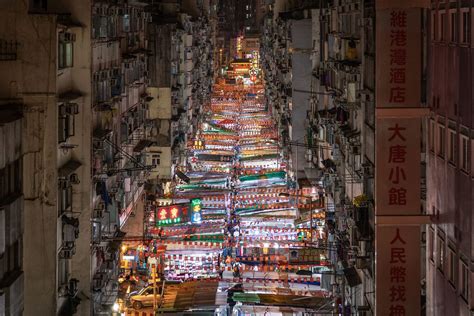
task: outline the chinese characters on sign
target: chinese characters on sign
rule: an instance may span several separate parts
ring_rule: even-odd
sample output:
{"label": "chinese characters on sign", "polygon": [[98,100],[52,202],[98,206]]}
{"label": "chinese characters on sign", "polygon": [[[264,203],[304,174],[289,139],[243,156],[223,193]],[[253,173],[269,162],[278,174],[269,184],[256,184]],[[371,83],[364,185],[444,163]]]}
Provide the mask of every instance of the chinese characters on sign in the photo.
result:
{"label": "chinese characters on sign", "polygon": [[376,315],[401,316],[420,315],[420,224],[408,225],[407,215],[420,215],[420,148],[421,120],[416,111],[404,109],[421,107],[422,31],[423,8],[431,4],[427,1],[414,1],[402,0],[398,1],[376,0],[376,89],[375,93],[376,97],[375,203],[376,269]]}
{"label": "chinese characters on sign", "polygon": [[421,14],[420,9],[395,8],[391,9],[381,10],[377,11],[376,58],[377,65],[376,70],[376,87],[377,91],[376,96],[377,107],[408,107],[419,106],[421,95],[421,27]]}
{"label": "chinese characters on sign", "polygon": [[393,127],[387,127],[391,135],[388,140],[389,144],[389,157],[388,162],[390,170],[388,181],[392,184],[388,192],[389,205],[406,205],[406,190],[405,186],[407,179],[403,165],[406,161],[406,144],[405,146],[406,138],[401,134],[407,130],[396,123]]}
{"label": "chinese characters on sign", "polygon": [[[378,226],[376,229],[377,238],[376,242],[377,252],[377,264],[376,268],[377,290],[377,296],[376,315],[399,316],[419,315],[420,301],[420,250],[415,240],[419,240],[420,230],[419,226]],[[416,247],[413,247],[413,242]]]}
{"label": "chinese characters on sign", "polygon": [[163,226],[176,224],[181,223],[187,221],[185,220],[187,213],[187,207],[183,205],[169,205],[171,206],[159,207],[156,210],[156,222],[157,226]]}
{"label": "chinese characters on sign", "polygon": [[404,304],[406,301],[406,257],[405,248],[406,242],[401,238],[399,228],[396,228],[396,233],[393,239],[390,243],[390,286],[389,299],[391,304],[390,307],[390,315],[406,315],[406,312]]}
{"label": "chinese characters on sign", "polygon": [[377,215],[416,214],[420,212],[420,134],[420,119],[377,119],[378,127],[376,133],[377,140],[376,173],[377,198],[376,201]]}
{"label": "chinese characters on sign", "polygon": [[406,100],[406,56],[407,34],[407,13],[403,10],[392,10],[390,16],[390,74],[389,78],[390,88],[390,103],[404,103]]}

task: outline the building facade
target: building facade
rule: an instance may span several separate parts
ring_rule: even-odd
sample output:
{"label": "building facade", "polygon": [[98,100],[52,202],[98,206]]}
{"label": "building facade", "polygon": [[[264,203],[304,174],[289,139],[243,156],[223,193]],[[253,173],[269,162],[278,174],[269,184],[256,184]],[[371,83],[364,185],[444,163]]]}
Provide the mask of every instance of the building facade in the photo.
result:
{"label": "building facade", "polygon": [[428,51],[428,87],[427,102],[431,111],[427,123],[427,197],[426,212],[432,215],[433,221],[426,231],[427,248],[426,257],[426,275],[427,315],[444,315],[448,313],[459,315],[471,315],[474,307],[474,300],[472,286],[473,280],[473,217],[474,175],[473,170],[474,160],[472,77],[473,73],[472,48],[474,39],[472,34],[473,22],[472,4],[460,1],[432,1],[428,17],[429,40]]}
{"label": "building facade", "polygon": [[[2,109],[8,109],[8,104],[17,105],[23,114],[21,121],[7,114],[3,123],[4,136],[9,135],[2,149],[6,156],[2,161],[3,179],[10,178],[0,186],[10,191],[9,200],[2,208],[5,220],[2,232],[8,253],[3,258],[3,272],[1,310],[5,315],[68,314],[75,311],[88,314],[91,302],[86,299],[78,306],[80,293],[90,293],[90,220],[91,216],[90,193],[90,143],[91,121],[90,98],[91,94],[90,75],[91,68],[90,41],[90,2],[58,1],[6,1],[1,4],[2,21],[0,34],[2,38],[0,67],[2,72],[1,87]],[[21,129],[10,135],[14,122],[21,122]],[[74,54],[75,49],[84,53]]]}

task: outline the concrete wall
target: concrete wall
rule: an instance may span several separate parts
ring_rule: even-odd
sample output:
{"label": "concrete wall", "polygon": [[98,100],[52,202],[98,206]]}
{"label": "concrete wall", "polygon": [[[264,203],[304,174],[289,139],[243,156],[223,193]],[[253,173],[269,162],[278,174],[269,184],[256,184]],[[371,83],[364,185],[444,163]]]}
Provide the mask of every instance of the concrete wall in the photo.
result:
{"label": "concrete wall", "polygon": [[[311,94],[307,92],[300,92],[296,90],[310,91],[312,82],[312,64],[309,52],[305,51],[312,48],[311,36],[307,36],[311,33],[311,19],[306,19],[302,20],[293,20],[291,29],[293,53],[292,54],[292,91],[291,132],[291,140],[303,143],[305,138],[306,130],[305,122],[307,111],[310,107],[309,101]],[[303,175],[304,169],[306,162],[305,156],[306,150],[304,147],[294,147],[292,150],[292,162],[294,169]]]}
{"label": "concrete wall", "polygon": [[172,114],[171,109],[171,88],[166,88],[148,87],[147,91],[153,99],[149,103],[149,119],[171,119]]}

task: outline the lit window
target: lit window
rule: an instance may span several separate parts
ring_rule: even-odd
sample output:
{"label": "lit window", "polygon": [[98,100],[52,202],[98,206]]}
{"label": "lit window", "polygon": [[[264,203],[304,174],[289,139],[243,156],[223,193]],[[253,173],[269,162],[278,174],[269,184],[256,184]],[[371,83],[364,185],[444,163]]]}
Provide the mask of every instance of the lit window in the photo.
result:
{"label": "lit window", "polygon": [[469,152],[468,147],[469,141],[468,137],[464,135],[460,135],[460,162],[460,168],[468,173],[469,169]]}
{"label": "lit window", "polygon": [[470,42],[471,38],[471,22],[469,9],[461,9],[460,30],[461,31],[460,38],[461,43],[467,44]]}
{"label": "lit window", "polygon": [[438,145],[437,152],[439,156],[444,157],[445,153],[445,127],[440,124],[438,126]]}
{"label": "lit window", "polygon": [[456,138],[456,132],[453,130],[449,129],[448,149],[448,156],[449,162],[453,163],[454,165],[455,161],[455,156]]}
{"label": "lit window", "polygon": [[461,295],[466,301],[469,300],[470,290],[470,273],[467,264],[461,260],[460,265],[460,293]]}
{"label": "lit window", "polygon": [[58,48],[58,69],[68,68],[73,66],[73,43],[75,39],[74,34],[66,32],[59,33]]}

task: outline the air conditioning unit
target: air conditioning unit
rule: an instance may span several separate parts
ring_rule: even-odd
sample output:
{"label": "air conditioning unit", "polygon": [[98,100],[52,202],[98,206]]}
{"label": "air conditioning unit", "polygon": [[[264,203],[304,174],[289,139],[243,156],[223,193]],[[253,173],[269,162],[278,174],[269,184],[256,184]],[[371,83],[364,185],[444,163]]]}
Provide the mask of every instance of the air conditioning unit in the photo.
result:
{"label": "air conditioning unit", "polygon": [[78,175],[76,173],[72,173],[69,177],[69,181],[73,184],[79,184],[80,182]]}

